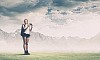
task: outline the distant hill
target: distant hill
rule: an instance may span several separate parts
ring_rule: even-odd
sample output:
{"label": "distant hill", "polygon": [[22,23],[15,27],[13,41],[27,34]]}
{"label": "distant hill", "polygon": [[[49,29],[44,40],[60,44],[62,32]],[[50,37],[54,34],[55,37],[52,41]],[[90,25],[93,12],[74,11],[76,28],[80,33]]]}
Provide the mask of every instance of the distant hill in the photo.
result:
{"label": "distant hill", "polygon": [[[46,36],[40,33],[36,32],[32,32],[31,35],[29,45],[30,43],[30,50],[35,51],[62,51],[71,52],[69,51],[78,52],[76,51],[81,52],[86,52],[84,51],[88,52],[92,52],[92,51],[96,52],[100,51],[99,44],[100,46],[100,41],[99,37],[100,39],[100,34],[98,34],[95,36],[89,39],[82,38],[76,37],[70,37],[70,36],[66,38],[64,36],[60,37],[54,37]],[[0,30],[0,39],[2,43],[3,39],[6,43],[7,41],[7,45],[14,48],[15,46],[19,48],[20,47],[21,49],[22,43],[23,45],[22,38],[20,35],[20,29],[19,29],[17,30],[13,33],[7,33],[2,30]]]}

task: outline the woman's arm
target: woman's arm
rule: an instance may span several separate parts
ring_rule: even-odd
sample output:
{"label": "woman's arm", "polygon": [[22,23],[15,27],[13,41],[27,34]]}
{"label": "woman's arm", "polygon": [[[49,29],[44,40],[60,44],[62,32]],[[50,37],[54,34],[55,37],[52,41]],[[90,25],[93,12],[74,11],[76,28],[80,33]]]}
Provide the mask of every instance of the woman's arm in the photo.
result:
{"label": "woman's arm", "polygon": [[29,26],[26,27],[23,23],[22,25],[24,30],[25,29],[26,30]]}
{"label": "woman's arm", "polygon": [[33,26],[30,22],[30,25],[29,30],[32,31]]}

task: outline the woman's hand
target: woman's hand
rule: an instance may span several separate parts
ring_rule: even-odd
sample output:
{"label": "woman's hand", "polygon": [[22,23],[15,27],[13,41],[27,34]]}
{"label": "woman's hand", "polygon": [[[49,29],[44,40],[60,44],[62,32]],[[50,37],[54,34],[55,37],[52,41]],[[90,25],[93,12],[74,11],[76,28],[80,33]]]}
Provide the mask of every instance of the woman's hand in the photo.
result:
{"label": "woman's hand", "polygon": [[33,26],[31,22],[29,25],[30,25],[30,31],[32,31]]}
{"label": "woman's hand", "polygon": [[32,23],[28,23],[31,25],[32,25]]}

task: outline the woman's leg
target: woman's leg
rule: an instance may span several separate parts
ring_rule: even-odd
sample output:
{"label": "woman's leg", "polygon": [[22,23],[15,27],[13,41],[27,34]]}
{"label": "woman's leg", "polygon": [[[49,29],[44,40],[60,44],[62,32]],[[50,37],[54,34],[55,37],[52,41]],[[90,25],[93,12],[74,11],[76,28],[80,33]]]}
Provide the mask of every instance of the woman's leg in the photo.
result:
{"label": "woman's leg", "polygon": [[26,38],[26,49],[28,52],[28,48],[29,38]]}
{"label": "woman's leg", "polygon": [[26,50],[26,37],[23,37],[23,43],[24,53]]}

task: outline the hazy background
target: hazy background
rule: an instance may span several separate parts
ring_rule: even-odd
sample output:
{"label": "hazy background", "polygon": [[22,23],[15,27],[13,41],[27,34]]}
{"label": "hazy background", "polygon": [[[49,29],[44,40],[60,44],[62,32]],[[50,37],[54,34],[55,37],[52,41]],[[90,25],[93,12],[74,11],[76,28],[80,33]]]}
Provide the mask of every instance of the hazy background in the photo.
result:
{"label": "hazy background", "polygon": [[100,1],[98,0],[21,0],[13,1],[15,0],[10,0],[4,1],[6,0],[0,0],[0,51],[23,51],[22,45],[23,43],[22,39],[20,35],[20,31],[23,20],[27,18],[29,21],[29,22],[33,24],[33,30],[31,34],[29,49],[31,51],[43,51],[66,52],[100,52],[99,44],[100,42],[100,21]]}

